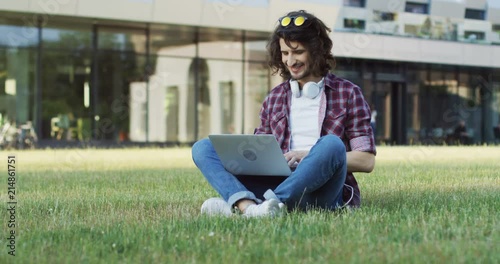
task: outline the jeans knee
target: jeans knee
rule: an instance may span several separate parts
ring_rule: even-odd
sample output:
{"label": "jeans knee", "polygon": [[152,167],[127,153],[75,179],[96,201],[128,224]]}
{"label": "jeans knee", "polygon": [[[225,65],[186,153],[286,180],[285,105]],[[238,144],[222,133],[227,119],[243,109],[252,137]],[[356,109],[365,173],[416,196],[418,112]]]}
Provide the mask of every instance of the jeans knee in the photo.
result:
{"label": "jeans knee", "polygon": [[207,138],[206,138],[198,141],[193,144],[191,152],[192,152],[192,158],[195,163],[201,159],[205,157],[206,157],[206,153],[212,148],[211,141]]}
{"label": "jeans knee", "polygon": [[346,148],[343,142],[338,136],[334,135],[328,135],[321,137],[318,143],[320,145],[319,149],[322,153],[326,154],[325,156],[328,160],[328,157],[337,159],[341,158],[345,159]]}
{"label": "jeans knee", "polygon": [[343,149],[345,152],[345,146],[341,139],[338,136],[334,135],[324,135],[326,136],[321,137],[319,141],[320,143],[325,145],[329,148],[334,149]]}

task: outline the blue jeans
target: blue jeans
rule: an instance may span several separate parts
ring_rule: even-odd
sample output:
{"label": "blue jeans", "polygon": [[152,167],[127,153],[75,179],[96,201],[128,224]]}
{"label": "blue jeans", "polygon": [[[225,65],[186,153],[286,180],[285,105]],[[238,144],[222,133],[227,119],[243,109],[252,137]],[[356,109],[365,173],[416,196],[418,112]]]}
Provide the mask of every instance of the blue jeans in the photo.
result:
{"label": "blue jeans", "polygon": [[[332,210],[343,205],[342,198],[342,192],[347,171],[346,150],[344,145],[340,138],[334,135],[327,135],[320,138],[307,155],[299,164],[292,174],[281,182],[262,182],[258,184],[244,184],[235,176],[225,170],[209,139],[203,139],[195,143],[192,148],[192,155],[193,161],[213,188],[232,206],[241,199],[249,199],[259,203],[263,201],[253,193],[263,187],[268,189],[263,195],[264,199],[277,199],[286,204],[288,208],[306,209],[310,207],[318,207]],[[257,181],[263,176],[248,176]]]}

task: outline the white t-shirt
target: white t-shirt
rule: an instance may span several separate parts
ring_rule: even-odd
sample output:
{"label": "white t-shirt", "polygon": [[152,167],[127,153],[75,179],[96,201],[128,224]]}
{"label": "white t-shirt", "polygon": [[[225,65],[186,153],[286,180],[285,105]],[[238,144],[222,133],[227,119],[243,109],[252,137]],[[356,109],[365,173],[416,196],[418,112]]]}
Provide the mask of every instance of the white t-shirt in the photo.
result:
{"label": "white t-shirt", "polygon": [[319,112],[321,102],[321,98],[324,91],[321,86],[320,94],[313,99],[303,96],[297,98],[294,96],[292,97],[290,119],[291,136],[290,149],[293,150],[310,150],[320,137]]}

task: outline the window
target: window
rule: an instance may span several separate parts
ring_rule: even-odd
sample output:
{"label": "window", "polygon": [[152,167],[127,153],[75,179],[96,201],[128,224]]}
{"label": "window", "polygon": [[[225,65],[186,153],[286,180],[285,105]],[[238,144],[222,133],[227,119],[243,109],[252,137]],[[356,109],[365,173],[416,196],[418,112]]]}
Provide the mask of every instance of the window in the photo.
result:
{"label": "window", "polygon": [[397,16],[395,13],[378,11],[373,11],[374,13],[374,21],[378,22],[385,21],[395,21]]}
{"label": "window", "polygon": [[476,31],[464,31],[464,38],[468,40],[473,42],[479,40],[485,40],[485,34],[484,32]]}
{"label": "window", "polygon": [[98,48],[102,50],[115,51],[125,51],[130,52],[145,53],[146,45],[146,40],[145,29],[130,29],[118,27],[117,28],[110,26],[103,26],[99,28],[98,35]]}
{"label": "window", "polygon": [[405,12],[421,14],[428,14],[428,4],[419,3],[407,2],[406,1]]}
{"label": "window", "polygon": [[485,12],[484,10],[470,9],[466,9],[465,12],[465,18],[471,19],[484,20],[485,20]]}
{"label": "window", "polygon": [[[35,73],[36,69],[36,64],[38,40],[38,28],[34,25],[22,22],[22,18],[4,18],[3,13],[0,22],[0,61],[0,125],[8,120],[12,121],[15,120],[17,124],[24,124],[28,121],[35,121],[37,106],[34,95],[35,93],[36,77]],[[26,15],[25,19],[30,20],[30,18]]]}
{"label": "window", "polygon": [[359,7],[365,7],[365,0],[344,0],[344,6]]}
{"label": "window", "polygon": [[500,24],[496,24],[492,25],[492,31],[495,32],[500,33]]}
{"label": "window", "polygon": [[[141,112],[135,112],[129,111],[129,103],[128,99],[131,95],[131,91],[137,94],[136,87],[142,87],[144,92],[146,88],[144,79],[147,59],[146,52],[146,30],[143,28],[132,28],[109,26],[102,25],[97,29],[98,35],[98,46],[99,50],[97,54],[96,61],[97,65],[95,70],[96,80],[97,100],[93,102],[95,109],[94,119],[96,122],[95,139],[113,140],[116,139],[120,140],[129,138],[131,130],[131,119]],[[148,131],[159,131],[160,122],[155,119],[155,115],[148,112],[148,123],[145,122],[143,127],[150,125],[144,130]],[[152,91],[149,98],[159,98],[156,87],[154,86],[157,79],[152,79],[149,86]],[[148,134],[150,141],[158,140],[152,132]],[[150,100],[150,108],[154,105],[156,101]],[[139,127],[133,127],[133,129],[139,129]],[[145,107],[143,111],[147,111]]]}
{"label": "window", "polygon": [[349,29],[353,29],[364,30],[365,28],[365,22],[364,20],[352,19],[344,19],[344,28]]}

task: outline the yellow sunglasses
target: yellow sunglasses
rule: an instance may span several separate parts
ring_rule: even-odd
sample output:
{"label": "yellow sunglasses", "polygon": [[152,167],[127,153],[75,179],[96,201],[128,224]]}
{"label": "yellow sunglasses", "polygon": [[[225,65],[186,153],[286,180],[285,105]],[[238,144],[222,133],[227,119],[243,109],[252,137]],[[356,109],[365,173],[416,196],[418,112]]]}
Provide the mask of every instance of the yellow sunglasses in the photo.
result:
{"label": "yellow sunglasses", "polygon": [[307,17],[301,16],[286,16],[279,19],[281,26],[285,27],[289,25],[293,21],[295,26],[301,26],[304,24],[307,19]]}

